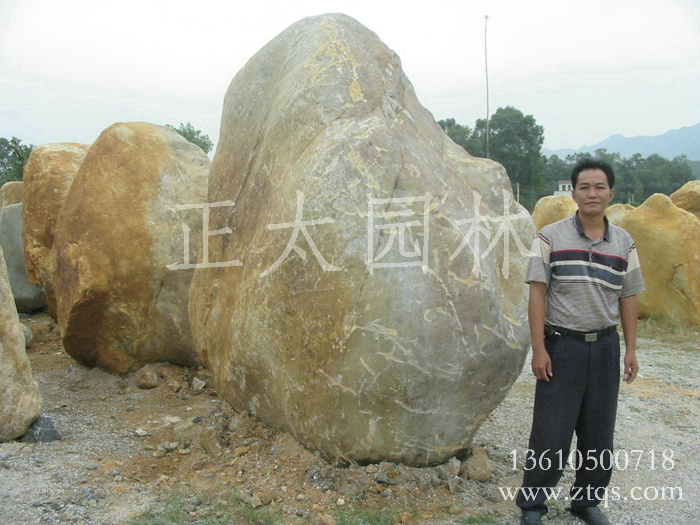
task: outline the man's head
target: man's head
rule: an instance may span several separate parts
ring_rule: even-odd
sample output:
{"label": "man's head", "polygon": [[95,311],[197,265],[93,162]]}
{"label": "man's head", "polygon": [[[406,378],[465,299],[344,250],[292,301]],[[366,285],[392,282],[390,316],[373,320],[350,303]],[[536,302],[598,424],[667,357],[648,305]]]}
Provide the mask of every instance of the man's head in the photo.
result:
{"label": "man's head", "polygon": [[583,171],[593,169],[598,169],[604,172],[607,177],[608,184],[610,189],[614,188],[615,176],[612,167],[606,162],[590,158],[585,158],[578,162],[573,169],[571,176],[572,188],[575,189],[578,182],[579,174]]}
{"label": "man's head", "polygon": [[573,188],[572,196],[578,207],[580,216],[599,217],[603,216],[605,210],[614,197],[615,191],[611,188],[614,184],[614,176],[612,168],[607,163],[591,159],[585,159],[576,164],[571,179]]}

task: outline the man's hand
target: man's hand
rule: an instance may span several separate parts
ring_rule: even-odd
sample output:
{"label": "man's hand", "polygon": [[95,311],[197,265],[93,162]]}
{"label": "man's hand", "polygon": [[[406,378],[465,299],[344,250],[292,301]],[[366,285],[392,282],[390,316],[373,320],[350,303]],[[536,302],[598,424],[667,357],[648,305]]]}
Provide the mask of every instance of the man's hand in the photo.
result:
{"label": "man's hand", "polygon": [[629,384],[636,378],[639,367],[636,356],[636,352],[626,352],[624,359],[624,381]]}
{"label": "man's hand", "polygon": [[533,373],[538,380],[543,380],[549,382],[549,378],[553,375],[551,359],[548,352],[543,347],[537,350],[533,349],[533,354],[531,366]]}
{"label": "man's hand", "polygon": [[528,306],[528,314],[531,336],[533,353],[532,362],[532,370],[537,379],[543,380],[548,382],[553,373],[551,360],[544,343],[545,315],[547,286],[545,283],[532,281],[530,285],[529,301]]}
{"label": "man's hand", "polygon": [[624,359],[624,381],[629,384],[636,378],[639,368],[636,356],[637,321],[638,317],[638,305],[637,296],[633,295],[619,300],[620,310],[620,315],[625,343],[626,351]]}

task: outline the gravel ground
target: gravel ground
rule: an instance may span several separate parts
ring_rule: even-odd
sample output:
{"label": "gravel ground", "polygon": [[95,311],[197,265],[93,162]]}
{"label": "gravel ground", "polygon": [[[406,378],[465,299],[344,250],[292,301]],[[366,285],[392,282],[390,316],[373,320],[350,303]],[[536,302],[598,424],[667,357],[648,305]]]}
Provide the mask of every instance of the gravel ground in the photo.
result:
{"label": "gravel ground", "polygon": [[[520,515],[512,502],[505,501],[500,489],[519,487],[528,435],[535,381],[527,364],[505,400],[484,422],[472,444],[487,449],[494,475],[488,482],[456,480],[447,466],[419,469],[387,464],[342,469],[330,466],[298,445],[291,438],[233,410],[210,389],[192,382],[194,371],[160,364],[156,388],[139,389],[134,376],[120,378],[79,366],[62,351],[55,327],[46,314],[21,319],[35,332],[28,353],[44,398],[43,415],[50,417],[63,436],[62,440],[37,444],[19,442],[0,444],[0,524],[11,525],[49,523],[73,523],[96,525],[129,523],[149,510],[163,508],[163,499],[175,494],[185,502],[184,518],[176,523],[196,523],[216,510],[225,523],[256,523],[255,517],[226,521],[228,508],[278,509],[277,523],[331,523],[342,508],[392,509],[398,522],[442,525],[465,523],[516,524]],[[700,344],[695,336],[691,342],[670,344],[648,339],[638,341],[641,377],[621,389],[616,440],[618,465],[613,474],[607,513],[613,523],[631,525],[700,525],[700,464],[698,392]],[[562,500],[553,502],[544,522],[554,525],[583,523],[565,512],[567,488],[574,476],[569,468],[560,484]],[[178,435],[174,428],[184,423],[198,432],[191,444],[174,442]],[[518,458],[513,469],[513,450]]]}

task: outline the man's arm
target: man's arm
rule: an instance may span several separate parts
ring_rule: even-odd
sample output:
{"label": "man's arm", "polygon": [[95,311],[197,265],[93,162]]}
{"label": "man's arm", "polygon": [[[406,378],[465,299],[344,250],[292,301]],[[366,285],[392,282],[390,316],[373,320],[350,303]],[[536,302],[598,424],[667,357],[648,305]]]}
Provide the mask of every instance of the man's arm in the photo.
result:
{"label": "man's arm", "polygon": [[621,321],[625,343],[626,350],[624,358],[624,381],[630,383],[636,378],[639,367],[636,356],[636,343],[637,331],[638,307],[637,294],[619,299]]}
{"label": "man's arm", "polygon": [[537,379],[543,380],[549,382],[549,377],[553,376],[551,359],[545,347],[544,337],[545,319],[545,299],[547,291],[547,285],[542,282],[531,281],[530,286],[528,312],[529,323],[531,334],[533,354],[532,359],[532,370]]}

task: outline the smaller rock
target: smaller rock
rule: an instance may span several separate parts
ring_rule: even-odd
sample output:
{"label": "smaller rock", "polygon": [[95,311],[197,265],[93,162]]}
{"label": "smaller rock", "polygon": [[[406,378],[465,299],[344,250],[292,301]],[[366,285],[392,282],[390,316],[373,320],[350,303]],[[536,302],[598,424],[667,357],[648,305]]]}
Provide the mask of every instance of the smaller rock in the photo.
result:
{"label": "smaller rock", "polygon": [[263,504],[262,500],[257,494],[253,494],[249,499],[249,504],[254,508],[258,508],[263,506]]}
{"label": "smaller rock", "polygon": [[218,455],[222,450],[222,446],[218,434],[217,429],[211,427],[207,427],[202,430],[200,436],[200,444],[207,454],[212,455]]}
{"label": "smaller rock", "polygon": [[156,371],[153,369],[152,365],[146,365],[136,372],[134,379],[137,387],[143,389],[149,389],[156,388],[160,382],[160,378]]}
{"label": "smaller rock", "polygon": [[447,462],[447,466],[449,474],[453,476],[455,476],[459,475],[460,470],[461,466],[461,461],[454,457]]}
{"label": "smaller rock", "polygon": [[233,453],[233,457],[240,457],[247,454],[250,450],[250,447],[246,446],[239,446],[234,449]]}
{"label": "smaller rock", "polygon": [[199,392],[203,390],[206,386],[206,383],[198,378],[199,377],[194,377],[192,381],[192,387],[195,392]]}
{"label": "smaller rock", "polygon": [[311,515],[312,514],[308,511],[303,509],[298,509],[295,511],[295,515],[303,519],[310,519]]}
{"label": "smaller rock", "polygon": [[462,470],[462,475],[467,477],[469,479],[484,482],[488,481],[493,476],[493,469],[486,450],[482,448],[475,448],[472,455],[465,463]]}
{"label": "smaller rock", "polygon": [[325,514],[318,517],[317,523],[320,525],[336,525],[336,520],[331,516],[327,514]]}
{"label": "smaller rock", "polygon": [[375,483],[383,484],[387,485],[391,485],[395,484],[395,480],[394,482],[386,473],[382,472],[378,472],[375,476],[374,479]]}
{"label": "smaller rock", "polygon": [[34,443],[39,442],[44,443],[62,439],[60,432],[56,428],[51,418],[40,415],[20,440],[24,442]]}
{"label": "smaller rock", "polygon": [[393,497],[393,493],[391,489],[385,489],[380,493],[380,497],[387,499],[389,499]]}
{"label": "smaller rock", "polygon": [[452,495],[456,495],[461,494],[467,491],[468,485],[466,481],[462,478],[456,476],[450,479],[449,479],[447,484],[449,490]]}
{"label": "smaller rock", "polygon": [[201,425],[197,425],[192,419],[185,419],[176,423],[173,428],[173,440],[183,443],[186,447],[198,440],[201,430]]}
{"label": "smaller rock", "polygon": [[140,437],[144,437],[148,435],[148,432],[145,430],[141,428],[137,428],[134,433],[135,435]]}
{"label": "smaller rock", "polygon": [[25,339],[25,347],[29,346],[33,339],[33,334],[30,328],[23,324],[21,324],[24,333]]}

